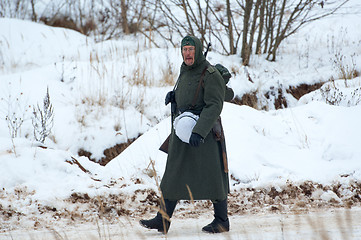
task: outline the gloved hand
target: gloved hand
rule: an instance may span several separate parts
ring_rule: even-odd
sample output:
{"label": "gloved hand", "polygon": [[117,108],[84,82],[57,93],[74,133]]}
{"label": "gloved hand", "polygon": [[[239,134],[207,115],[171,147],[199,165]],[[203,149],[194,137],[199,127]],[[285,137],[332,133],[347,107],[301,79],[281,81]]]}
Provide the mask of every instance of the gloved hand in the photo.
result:
{"label": "gloved hand", "polygon": [[200,136],[200,135],[196,133],[192,133],[190,138],[189,140],[189,144],[194,147],[198,147],[203,140],[202,136]]}
{"label": "gloved hand", "polygon": [[165,105],[167,105],[171,102],[174,102],[175,100],[175,95],[174,91],[169,91],[171,92],[168,92],[165,98]]}

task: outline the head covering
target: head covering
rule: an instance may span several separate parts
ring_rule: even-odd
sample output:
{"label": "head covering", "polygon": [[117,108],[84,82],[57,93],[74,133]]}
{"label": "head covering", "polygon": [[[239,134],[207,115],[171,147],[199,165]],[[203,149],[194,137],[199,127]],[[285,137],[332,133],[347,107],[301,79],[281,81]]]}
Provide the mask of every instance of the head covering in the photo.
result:
{"label": "head covering", "polygon": [[197,37],[191,36],[187,36],[183,38],[181,42],[181,51],[183,47],[188,45],[191,46],[195,46],[195,60],[192,66],[186,66],[184,62],[182,65],[182,68],[187,69],[192,69],[198,66],[206,60],[203,54],[203,46],[201,42]]}
{"label": "head covering", "polygon": [[189,36],[187,36],[183,38],[181,42],[181,48],[183,48],[185,46],[196,46],[194,40]]}

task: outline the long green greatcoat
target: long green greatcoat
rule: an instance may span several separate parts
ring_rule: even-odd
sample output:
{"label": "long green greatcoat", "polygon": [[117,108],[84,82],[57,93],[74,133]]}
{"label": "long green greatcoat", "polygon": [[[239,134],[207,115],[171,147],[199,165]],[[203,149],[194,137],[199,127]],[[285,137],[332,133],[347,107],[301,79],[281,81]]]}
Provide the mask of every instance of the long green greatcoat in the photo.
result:
{"label": "long green greatcoat", "polygon": [[200,113],[198,122],[192,131],[204,137],[204,143],[201,143],[199,147],[193,147],[188,144],[181,141],[176,135],[172,126],[172,131],[169,144],[166,168],[160,185],[164,199],[175,200],[187,199],[202,200],[209,199],[215,201],[220,201],[225,199],[229,191],[229,185],[228,174],[224,170],[220,144],[214,138],[211,130],[222,110],[225,93],[225,83],[220,74],[215,68],[211,66],[202,53],[202,46],[199,39],[192,37],[196,44],[195,60],[194,65],[188,66],[182,63],[178,85],[175,91],[175,97],[177,105],[177,112],[182,111],[187,110],[192,103],[203,70],[208,66],[203,79],[204,84],[199,92],[194,111]]}

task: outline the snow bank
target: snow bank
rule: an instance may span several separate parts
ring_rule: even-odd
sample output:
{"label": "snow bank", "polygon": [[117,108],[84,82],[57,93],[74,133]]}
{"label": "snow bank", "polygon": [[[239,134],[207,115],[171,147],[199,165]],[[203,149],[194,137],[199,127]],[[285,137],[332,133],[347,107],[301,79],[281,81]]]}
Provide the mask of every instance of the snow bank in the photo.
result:
{"label": "snow bank", "polygon": [[0,18],[0,27],[1,31],[0,36],[0,52],[3,54],[0,57],[0,64],[2,59],[3,70],[14,69],[32,68],[50,64],[60,61],[64,58],[65,60],[74,58],[78,55],[78,51],[73,51],[92,42],[92,40],[81,34],[75,31],[67,29],[50,27],[45,25],[23,20],[4,18]]}

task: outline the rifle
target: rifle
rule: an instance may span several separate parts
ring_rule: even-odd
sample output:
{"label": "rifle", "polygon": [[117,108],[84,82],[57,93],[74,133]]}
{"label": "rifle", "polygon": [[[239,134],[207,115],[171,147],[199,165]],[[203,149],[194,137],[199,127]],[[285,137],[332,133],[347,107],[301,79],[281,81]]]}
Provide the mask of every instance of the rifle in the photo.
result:
{"label": "rifle", "polygon": [[207,46],[206,50],[204,54],[204,55],[206,58],[208,53],[210,46],[211,48],[211,43],[209,42]]}

